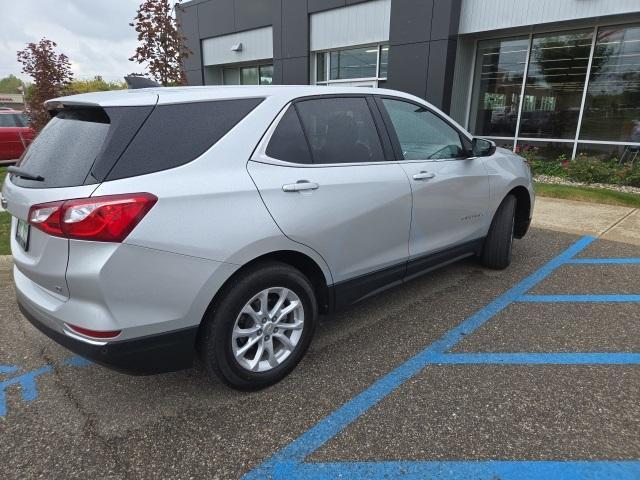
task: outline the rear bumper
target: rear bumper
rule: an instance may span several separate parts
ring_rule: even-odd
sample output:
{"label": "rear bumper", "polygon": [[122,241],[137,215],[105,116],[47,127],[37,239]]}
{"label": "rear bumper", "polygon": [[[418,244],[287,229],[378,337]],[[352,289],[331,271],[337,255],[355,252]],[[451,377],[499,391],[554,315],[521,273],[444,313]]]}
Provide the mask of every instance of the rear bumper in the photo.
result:
{"label": "rear bumper", "polygon": [[32,325],[56,342],[80,356],[108,368],[124,373],[135,375],[148,375],[169,372],[188,368],[192,365],[195,355],[195,344],[198,327],[194,327],[127,340],[110,342],[104,345],[92,345],[68,336],[48,326],[36,311],[18,298],[18,304],[22,313]]}

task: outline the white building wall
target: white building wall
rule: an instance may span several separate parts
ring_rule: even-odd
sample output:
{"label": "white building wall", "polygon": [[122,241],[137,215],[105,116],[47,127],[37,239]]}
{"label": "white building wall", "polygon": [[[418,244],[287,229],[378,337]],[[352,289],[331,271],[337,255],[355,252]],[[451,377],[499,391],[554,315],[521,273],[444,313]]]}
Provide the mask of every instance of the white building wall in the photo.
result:
{"label": "white building wall", "polygon": [[[206,66],[253,61],[273,58],[273,30],[271,26],[232,34],[209,38],[202,41],[202,45],[203,65]],[[232,51],[232,47],[242,42],[242,51]]]}
{"label": "white building wall", "polygon": [[312,14],[310,21],[310,51],[316,51],[327,50],[351,46],[387,42],[389,39],[391,0],[376,0]]}
{"label": "white building wall", "polygon": [[463,34],[508,28],[587,18],[640,12],[640,0],[463,0],[459,28],[459,33]]}

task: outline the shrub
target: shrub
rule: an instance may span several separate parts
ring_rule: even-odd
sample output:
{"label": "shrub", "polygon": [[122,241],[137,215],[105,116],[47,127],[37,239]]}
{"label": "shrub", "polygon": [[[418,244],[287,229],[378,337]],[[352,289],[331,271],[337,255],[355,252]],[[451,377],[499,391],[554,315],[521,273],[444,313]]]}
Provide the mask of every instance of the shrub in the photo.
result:
{"label": "shrub", "polygon": [[567,168],[567,176],[571,179],[582,182],[589,183],[622,183],[618,172],[623,168],[618,166],[615,161],[604,161],[595,159],[580,155],[574,161],[570,162]]}

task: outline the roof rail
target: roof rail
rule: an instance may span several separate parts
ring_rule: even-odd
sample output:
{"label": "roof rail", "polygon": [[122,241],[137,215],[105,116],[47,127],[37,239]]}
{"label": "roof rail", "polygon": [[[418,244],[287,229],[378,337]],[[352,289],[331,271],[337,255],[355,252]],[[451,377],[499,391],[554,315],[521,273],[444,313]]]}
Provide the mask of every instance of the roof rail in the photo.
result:
{"label": "roof rail", "polygon": [[137,89],[146,88],[161,87],[161,85],[154,81],[150,79],[144,77],[136,76],[125,76],[124,78],[126,82],[129,89]]}

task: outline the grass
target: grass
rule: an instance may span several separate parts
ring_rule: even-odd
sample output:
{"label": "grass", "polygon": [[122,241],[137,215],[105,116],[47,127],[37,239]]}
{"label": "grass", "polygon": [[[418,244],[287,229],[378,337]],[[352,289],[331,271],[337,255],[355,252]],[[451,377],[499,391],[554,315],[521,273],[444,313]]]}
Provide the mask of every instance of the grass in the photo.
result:
{"label": "grass", "polygon": [[631,193],[620,192],[606,189],[577,186],[558,185],[554,184],[535,183],[536,194],[541,197],[548,197],[586,202],[640,208],[640,195]]}
{"label": "grass", "polygon": [[7,173],[6,171],[6,167],[0,167],[0,187],[1,187],[3,183]]}

